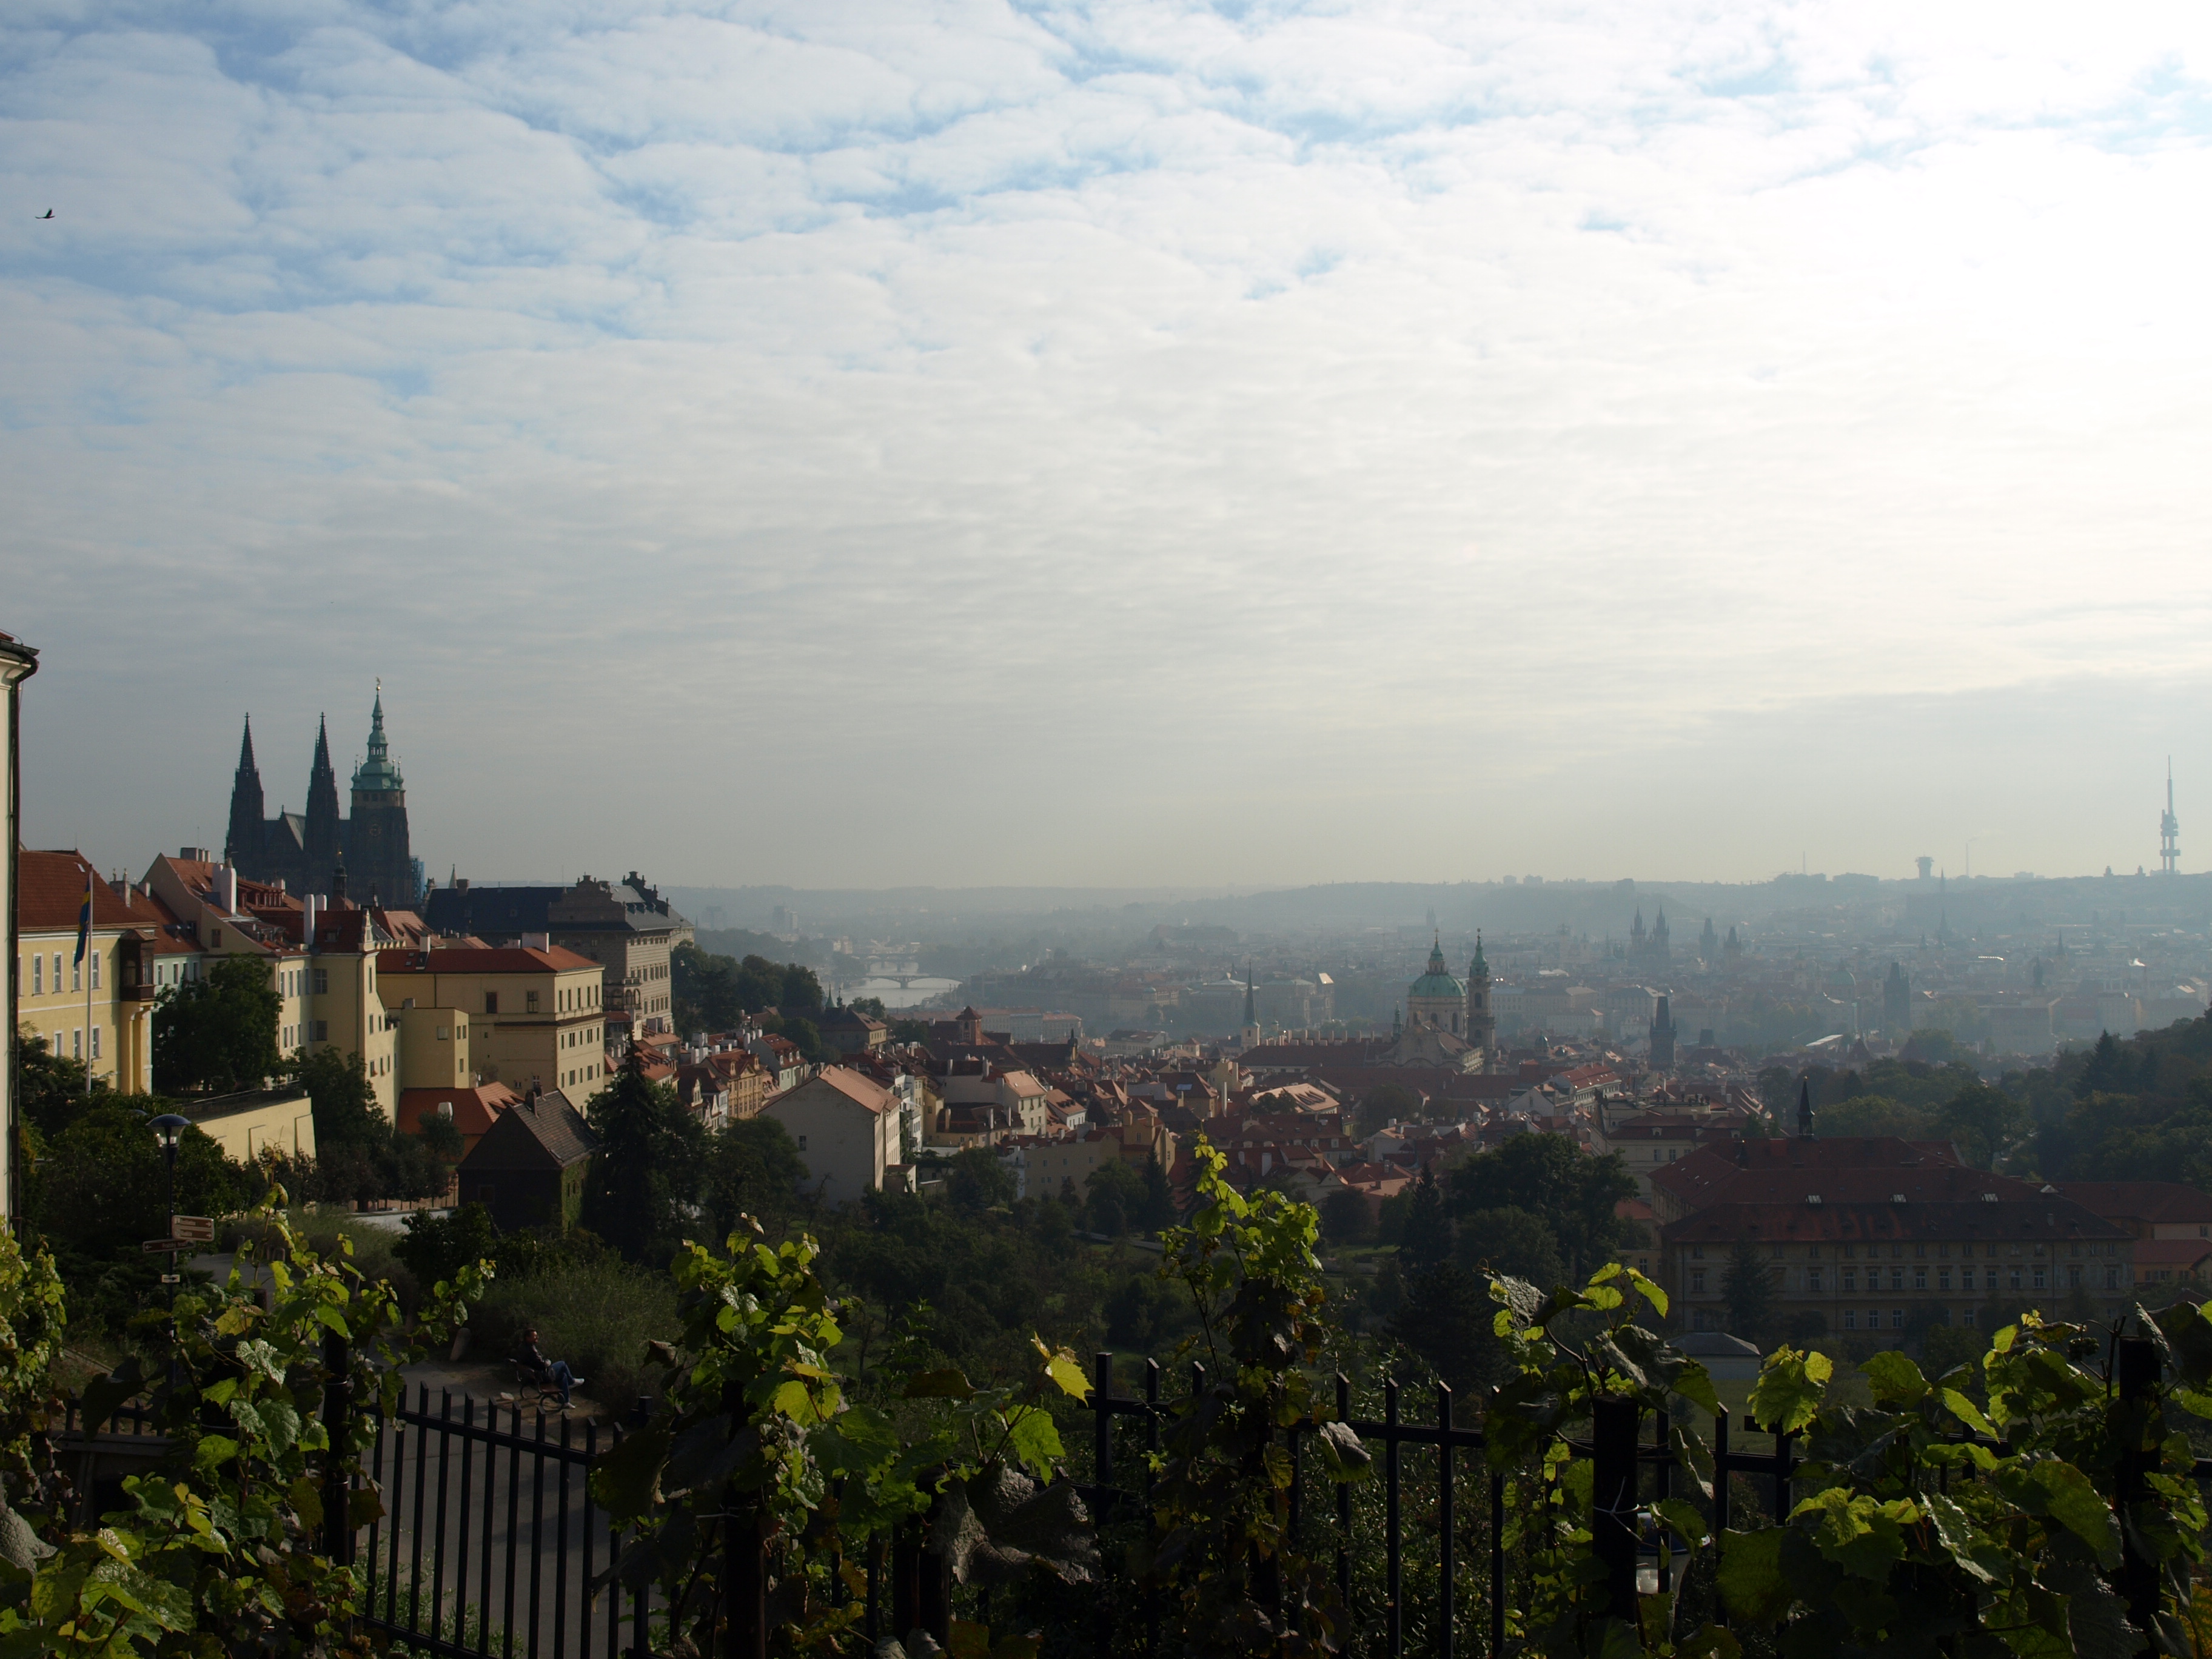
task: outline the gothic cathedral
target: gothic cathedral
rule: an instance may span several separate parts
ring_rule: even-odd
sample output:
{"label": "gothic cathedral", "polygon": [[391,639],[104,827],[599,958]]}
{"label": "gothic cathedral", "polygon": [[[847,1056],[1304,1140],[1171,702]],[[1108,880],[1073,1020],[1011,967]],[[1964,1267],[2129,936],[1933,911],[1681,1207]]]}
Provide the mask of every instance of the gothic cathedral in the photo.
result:
{"label": "gothic cathedral", "polygon": [[248,718],[234,782],[224,856],[246,879],[283,884],[293,893],[318,893],[398,908],[412,908],[420,899],[421,868],[410,854],[404,780],[390,756],[379,688],[365,758],[352,776],[350,818],[341,818],[325,724],[318,732],[304,815],[283,811],[267,819]]}

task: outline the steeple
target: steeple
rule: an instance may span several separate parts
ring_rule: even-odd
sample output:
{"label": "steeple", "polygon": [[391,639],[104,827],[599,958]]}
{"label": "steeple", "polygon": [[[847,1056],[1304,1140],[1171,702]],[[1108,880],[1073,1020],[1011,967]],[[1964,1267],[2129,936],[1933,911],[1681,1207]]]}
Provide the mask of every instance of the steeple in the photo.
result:
{"label": "steeple", "polygon": [[252,743],[249,714],[245,720],[240,757],[235,772],[224,850],[224,860],[250,876],[258,874],[264,834],[264,800]]}
{"label": "steeple", "polygon": [[1798,1137],[1804,1139],[1814,1138],[1814,1111],[1809,1094],[1809,1075],[1801,1078],[1801,1094],[1797,1109]]}
{"label": "steeple", "polygon": [[404,787],[399,770],[390,762],[379,680],[365,759],[354,775],[351,786],[355,791],[397,792]]}
{"label": "steeple", "polygon": [[329,870],[340,854],[342,830],[336,780],[327,738],[326,720],[319,720],[308,790],[304,834],[307,866],[310,876]]}
{"label": "steeple", "polygon": [[1470,979],[1486,981],[1489,976],[1489,971],[1482,948],[1480,929],[1478,930],[1474,952],[1470,967]]}
{"label": "steeple", "polygon": [[1256,1027],[1255,998],[1251,963],[1248,957],[1247,972],[1247,982],[1243,1024],[1248,1028]]}

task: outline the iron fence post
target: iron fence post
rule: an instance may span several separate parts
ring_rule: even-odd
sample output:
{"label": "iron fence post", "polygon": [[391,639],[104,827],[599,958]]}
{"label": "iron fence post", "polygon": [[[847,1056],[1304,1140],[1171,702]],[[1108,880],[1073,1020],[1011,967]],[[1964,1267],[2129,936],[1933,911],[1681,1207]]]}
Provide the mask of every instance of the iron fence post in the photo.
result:
{"label": "iron fence post", "polygon": [[1385,1425],[1385,1528],[1388,1652],[1395,1659],[1402,1653],[1401,1562],[1399,1417],[1398,1383],[1393,1377],[1384,1383]]}
{"label": "iron fence post", "polygon": [[[1112,1465],[1112,1405],[1113,1358],[1110,1352],[1100,1351],[1094,1354],[1095,1402],[1094,1432],[1094,1526],[1106,1525],[1110,1512]],[[1103,1595],[1095,1599],[1092,1634],[1095,1659],[1111,1659],[1113,1620],[1112,1598]]]}
{"label": "iron fence post", "polygon": [[2128,1603],[2130,1620],[2147,1636],[2153,1632],[2160,1604],[2158,1565],[2141,1553],[2128,1511],[2148,1496],[2147,1474],[2154,1455],[2142,1450],[2161,1370],[2156,1346],[2149,1338],[2123,1337],[2117,1342],[2116,1365],[2122,1443],[2118,1464],[2115,1506],[2122,1523],[2123,1558],[2112,1578],[2113,1589]]}
{"label": "iron fence post", "polygon": [[355,1556],[346,1460],[349,1448],[352,1389],[349,1345],[337,1332],[330,1330],[325,1335],[323,1360],[325,1372],[324,1419],[328,1436],[323,1490],[325,1553],[335,1565],[350,1565]]}
{"label": "iron fence post", "polygon": [[1452,1443],[1453,1395],[1449,1384],[1438,1382],[1436,1392],[1438,1437],[1437,1454],[1440,1605],[1437,1647],[1438,1659],[1453,1659],[1455,1612],[1454,1466]]}
{"label": "iron fence post", "polygon": [[1641,1408],[1634,1400],[1606,1396],[1593,1404],[1593,1550],[1606,1568],[1608,1616],[1634,1621],[1637,1617],[1635,1508],[1637,1439]]}

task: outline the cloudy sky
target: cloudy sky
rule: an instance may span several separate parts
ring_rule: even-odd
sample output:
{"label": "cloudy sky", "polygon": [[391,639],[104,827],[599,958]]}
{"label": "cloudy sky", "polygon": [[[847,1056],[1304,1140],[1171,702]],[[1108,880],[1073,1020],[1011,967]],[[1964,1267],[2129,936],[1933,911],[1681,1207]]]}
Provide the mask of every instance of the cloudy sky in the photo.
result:
{"label": "cloudy sky", "polygon": [[2212,13],[2008,5],[1028,3],[869,0],[750,4],[14,2],[0,25],[0,625],[45,653],[26,700],[27,835],[132,867],[185,841],[220,842],[241,714],[252,712],[270,806],[302,806],[315,714],[329,711],[342,769],[358,751],[380,675],[422,857],[483,879],[634,867],[684,884],[1286,882],[1556,875],[1761,878],[1781,868],[2072,872],[2154,861],[2165,755],[2179,773],[2185,868],[2212,863],[2212,744],[2205,742],[2212,456]]}

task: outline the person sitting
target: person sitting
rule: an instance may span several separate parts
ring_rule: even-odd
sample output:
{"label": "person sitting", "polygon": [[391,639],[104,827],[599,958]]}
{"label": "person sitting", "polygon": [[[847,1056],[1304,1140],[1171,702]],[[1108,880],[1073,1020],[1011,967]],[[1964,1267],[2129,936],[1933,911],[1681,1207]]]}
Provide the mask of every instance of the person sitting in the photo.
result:
{"label": "person sitting", "polygon": [[561,1390],[562,1410],[569,1408],[572,1389],[583,1385],[586,1380],[574,1375],[565,1360],[548,1360],[539,1346],[539,1332],[532,1328],[526,1333],[525,1346],[517,1361],[532,1374]]}

